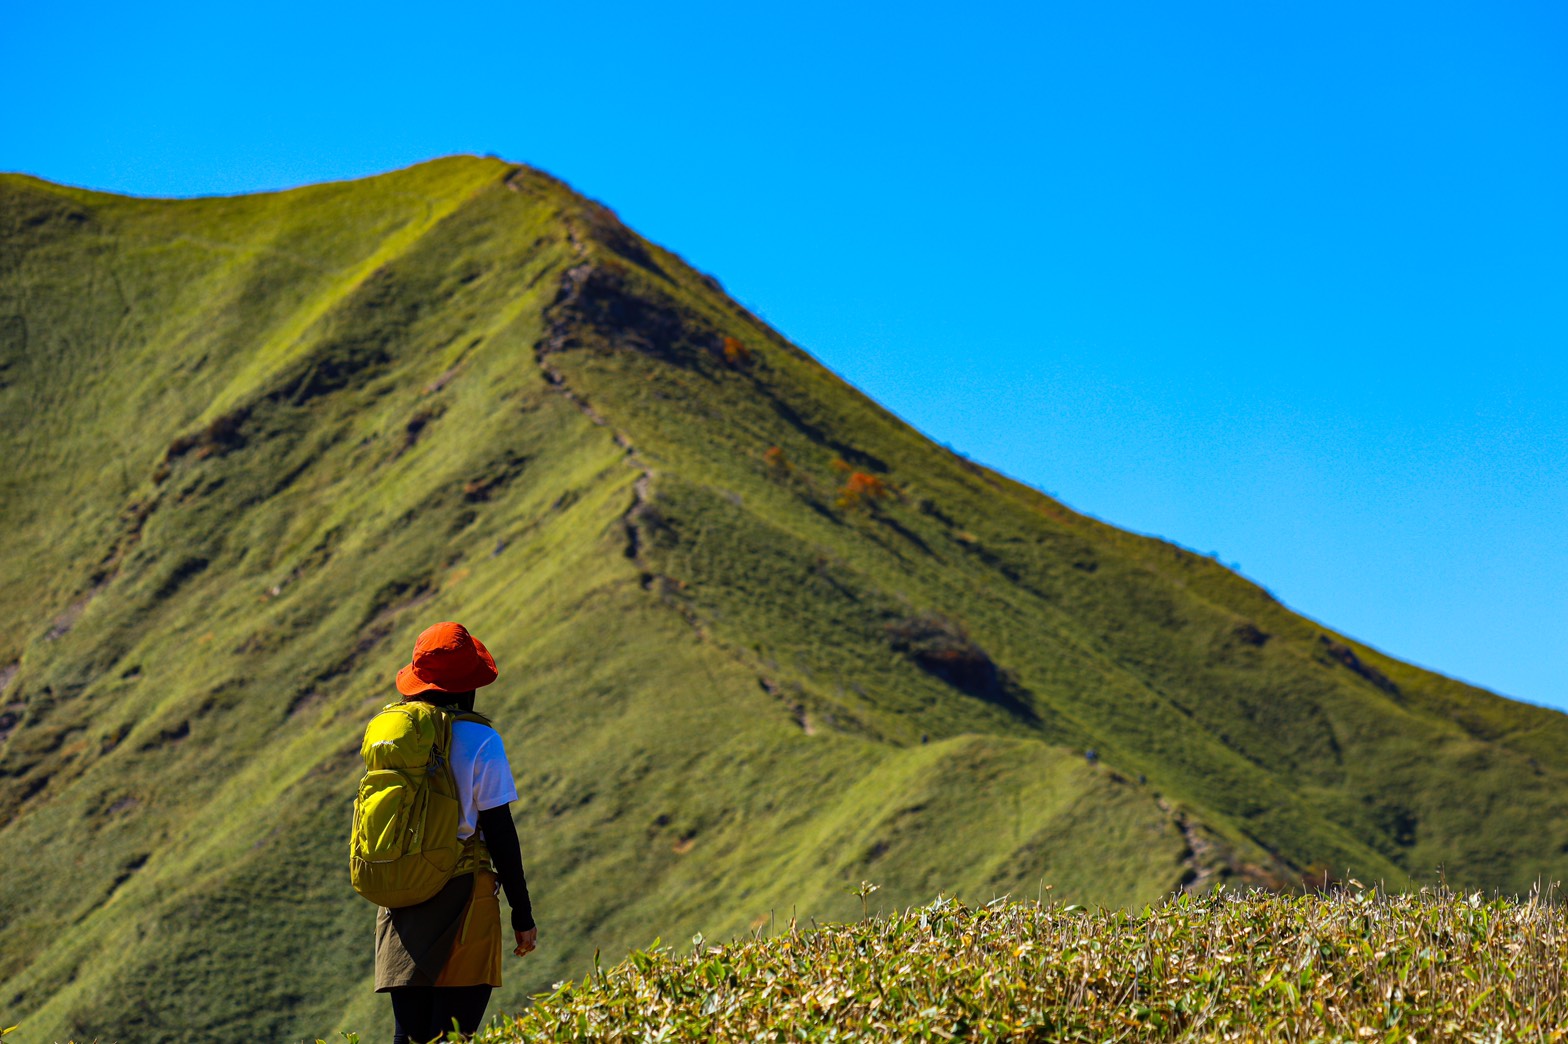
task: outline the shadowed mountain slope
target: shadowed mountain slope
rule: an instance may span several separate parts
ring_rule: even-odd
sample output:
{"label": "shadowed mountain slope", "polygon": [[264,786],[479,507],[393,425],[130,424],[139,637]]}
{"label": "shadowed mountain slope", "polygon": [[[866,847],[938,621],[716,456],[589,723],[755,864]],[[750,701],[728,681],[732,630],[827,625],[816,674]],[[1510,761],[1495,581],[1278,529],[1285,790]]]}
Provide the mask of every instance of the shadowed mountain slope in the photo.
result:
{"label": "shadowed mountain slope", "polygon": [[540,952],[510,966],[493,1011],[653,938],[724,937],[785,919],[859,914],[848,887],[871,879],[886,906],[1042,890],[1086,903],[1137,904],[1223,879],[1286,888],[1327,870],[1404,885],[1444,867],[1451,884],[1518,890],[1568,869],[1568,720],[1403,664],[1299,617],[1213,560],[1097,522],[930,443],[730,301],[716,284],[544,174],[493,160],[453,158],[366,180],[259,196],[173,201],[127,199],[0,176],[0,635],[0,841],[8,863],[0,908],[0,1006],[23,1039],[291,1040],[344,1027],[379,1035],[390,1018],[369,990],[372,909],[348,889],[344,847],[360,732],[425,624],[462,619],[495,652],[502,678],[480,698],[511,748],[522,797],[514,807],[542,929]]}

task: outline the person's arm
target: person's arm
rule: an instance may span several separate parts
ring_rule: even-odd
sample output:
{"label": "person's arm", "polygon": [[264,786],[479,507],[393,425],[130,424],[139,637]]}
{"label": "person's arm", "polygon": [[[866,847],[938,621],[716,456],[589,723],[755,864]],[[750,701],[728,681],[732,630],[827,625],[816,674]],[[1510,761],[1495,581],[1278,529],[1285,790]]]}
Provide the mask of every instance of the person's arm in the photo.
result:
{"label": "person's arm", "polygon": [[510,905],[513,930],[520,935],[534,931],[535,925],[520,850],[520,846],[508,803],[491,808],[480,810],[478,814],[478,824],[494,865],[498,879]]}

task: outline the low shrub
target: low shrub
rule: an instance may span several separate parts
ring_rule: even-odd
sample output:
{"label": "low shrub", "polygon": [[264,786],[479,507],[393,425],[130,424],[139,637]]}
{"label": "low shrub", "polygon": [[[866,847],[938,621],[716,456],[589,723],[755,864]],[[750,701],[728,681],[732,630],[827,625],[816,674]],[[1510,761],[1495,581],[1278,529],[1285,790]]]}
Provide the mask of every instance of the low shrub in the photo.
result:
{"label": "low shrub", "polygon": [[658,944],[603,972],[560,985],[530,1009],[480,1034],[484,1044],[553,1040],[784,1040],[1295,1041],[1560,1040],[1568,1023],[1568,939],[1562,907],[1546,898],[1502,899],[1438,889],[1388,896],[1353,884],[1330,892],[1298,895],[1217,892],[1201,898],[1187,895],[1138,912],[1000,900],[976,909],[948,898],[887,917],[711,946],[696,937],[692,954],[681,958]]}
{"label": "low shrub", "polygon": [[856,509],[890,496],[890,487],[878,476],[859,471],[851,471],[839,491],[837,501],[838,506],[842,509]]}
{"label": "low shrub", "polygon": [[722,343],[722,354],[726,362],[733,367],[739,368],[747,365],[753,360],[753,353],[751,349],[738,339],[731,336],[724,336]]}

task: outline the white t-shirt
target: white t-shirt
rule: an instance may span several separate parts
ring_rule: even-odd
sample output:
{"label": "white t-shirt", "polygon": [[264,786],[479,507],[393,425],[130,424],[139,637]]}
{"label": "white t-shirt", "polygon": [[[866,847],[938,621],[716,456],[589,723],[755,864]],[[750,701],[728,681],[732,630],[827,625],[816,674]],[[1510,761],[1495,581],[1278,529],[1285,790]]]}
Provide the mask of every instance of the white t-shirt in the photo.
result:
{"label": "white t-shirt", "polygon": [[453,722],[451,763],[462,808],[462,817],[458,834],[460,840],[470,837],[476,831],[478,812],[514,801],[518,796],[510,765],[500,735],[492,728],[473,721],[460,721]]}

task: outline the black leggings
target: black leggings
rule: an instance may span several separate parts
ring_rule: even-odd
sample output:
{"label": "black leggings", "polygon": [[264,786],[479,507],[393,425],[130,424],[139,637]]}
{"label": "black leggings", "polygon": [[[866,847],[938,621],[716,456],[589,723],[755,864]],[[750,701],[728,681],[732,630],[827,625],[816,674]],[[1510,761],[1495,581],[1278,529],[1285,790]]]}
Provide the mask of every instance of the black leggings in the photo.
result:
{"label": "black leggings", "polygon": [[492,988],[488,985],[469,986],[421,987],[417,986],[396,988],[389,991],[394,1015],[394,1044],[425,1044],[433,1040],[444,1040],[455,1018],[460,1030],[467,1035],[475,1033],[481,1024]]}

